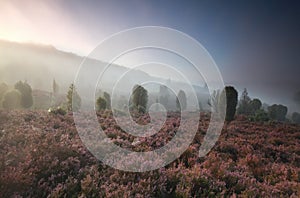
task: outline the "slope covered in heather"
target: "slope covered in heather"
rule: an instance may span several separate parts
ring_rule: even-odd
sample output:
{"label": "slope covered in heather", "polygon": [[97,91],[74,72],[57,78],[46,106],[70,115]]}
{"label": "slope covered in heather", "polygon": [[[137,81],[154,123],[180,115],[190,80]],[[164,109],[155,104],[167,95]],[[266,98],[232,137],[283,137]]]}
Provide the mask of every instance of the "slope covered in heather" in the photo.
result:
{"label": "slope covered in heather", "polygon": [[[27,197],[44,197],[50,195],[50,197],[78,196],[91,197],[103,196],[116,197],[124,196],[129,197],[164,197],[225,196],[234,195],[256,197],[281,197],[299,197],[300,181],[300,125],[271,122],[267,123],[252,123],[240,116],[223,129],[221,136],[211,152],[203,158],[198,158],[198,149],[204,136],[209,120],[209,114],[202,114],[198,132],[189,148],[181,157],[165,167],[158,170],[142,173],[132,173],[120,171],[106,166],[96,159],[91,154],[82,143],[77,133],[71,112],[64,116],[49,114],[44,111],[0,111],[0,197],[7,197],[19,195]],[[178,114],[174,113],[170,114],[162,130],[150,139],[142,139],[136,144],[132,144],[134,140],[123,132],[113,121],[111,112],[106,111],[98,114],[99,121],[107,134],[117,145],[134,150],[150,150],[161,146],[173,136],[179,124]],[[148,123],[148,116],[140,117],[139,122]]]}

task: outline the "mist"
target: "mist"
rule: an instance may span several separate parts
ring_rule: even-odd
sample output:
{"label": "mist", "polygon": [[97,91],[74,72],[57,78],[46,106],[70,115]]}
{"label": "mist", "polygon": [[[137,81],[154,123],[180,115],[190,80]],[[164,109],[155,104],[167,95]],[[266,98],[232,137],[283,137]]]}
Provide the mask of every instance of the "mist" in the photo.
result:
{"label": "mist", "polygon": [[[93,67],[99,67],[103,69],[108,63],[93,59],[84,59],[86,58],[73,53],[61,51],[50,45],[40,45],[29,43],[19,43],[0,40],[0,81],[12,85],[19,81],[26,81],[31,85],[33,89],[52,92],[52,81],[55,80],[60,87],[61,94],[66,94],[69,86],[76,79],[76,75],[83,61],[87,61]],[[137,65],[138,61],[135,57],[150,59],[146,56],[142,56],[137,53],[138,56],[132,56],[127,57],[127,61],[123,58],[118,61],[119,63],[123,62],[128,64],[126,66],[122,66],[114,64],[106,71],[102,79],[102,83],[96,86],[91,84],[88,79],[90,75],[99,75],[92,72],[86,72],[86,80],[83,85],[88,89],[94,89],[111,92],[114,85],[114,80],[121,76],[126,74],[126,80],[116,90],[118,93],[118,97],[128,94],[134,85],[139,84],[139,82],[154,80],[164,85],[169,79],[173,82],[175,94],[180,90],[186,90],[184,80],[174,74],[166,72],[162,72],[170,75],[166,78],[162,78],[158,71],[164,70],[162,65],[147,65],[133,70],[128,66]],[[271,83],[266,74],[263,81],[259,79],[252,78],[253,80],[248,82],[243,79],[239,80],[240,76],[235,79],[231,76],[225,74],[224,78],[225,84],[234,85],[240,94],[244,88],[247,88],[251,98],[260,98],[263,102],[268,104],[281,103],[289,107],[289,114],[300,110],[299,104],[294,98],[297,88],[294,86],[284,83],[279,84],[275,82]],[[206,105],[208,97],[208,90],[203,88],[205,84],[203,78],[195,76],[192,83],[198,90],[198,95],[202,95],[202,103]],[[150,86],[148,91],[159,92],[159,87],[154,88]],[[189,68],[184,66],[184,63],[180,62],[180,70]],[[188,71],[191,75],[194,71]],[[82,93],[83,98],[86,93]],[[136,60],[130,62],[129,60]],[[230,82],[228,79],[230,76]]]}

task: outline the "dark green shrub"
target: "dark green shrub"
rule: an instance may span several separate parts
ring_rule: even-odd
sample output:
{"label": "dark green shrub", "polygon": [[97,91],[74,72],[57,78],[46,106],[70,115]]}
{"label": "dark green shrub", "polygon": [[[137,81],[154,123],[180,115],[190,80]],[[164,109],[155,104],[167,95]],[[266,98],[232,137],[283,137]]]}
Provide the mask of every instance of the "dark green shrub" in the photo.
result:
{"label": "dark green shrub", "polygon": [[255,98],[256,99],[251,100],[249,106],[250,104],[250,111],[253,116],[260,108],[261,110],[262,104],[262,103],[259,99]]}
{"label": "dark green shrub", "polygon": [[[132,92],[132,103],[136,109],[141,113],[144,113],[142,111],[147,112],[146,111],[148,100],[148,93],[146,89],[139,85],[135,85]],[[140,111],[138,110],[143,110],[141,111]]]}
{"label": "dark green shrub", "polygon": [[15,89],[19,91],[21,94],[21,106],[24,108],[28,108],[32,106],[33,104],[32,90],[30,85],[26,82],[25,82],[20,81],[16,83],[14,87],[15,87]]}
{"label": "dark green shrub", "polygon": [[109,93],[105,92],[103,94],[103,98],[105,99],[106,103],[106,107],[107,109],[111,109],[111,99]]}
{"label": "dark green shrub", "polygon": [[300,113],[294,112],[292,115],[292,119],[293,123],[295,123],[300,124]]}
{"label": "dark green shrub", "polygon": [[226,113],[225,120],[228,121],[232,121],[234,118],[236,112],[236,108],[238,100],[238,93],[234,87],[230,86],[226,86],[224,90],[222,92],[220,96],[219,108],[225,107],[224,106],[226,100]]}
{"label": "dark green shrub", "polygon": [[256,111],[254,115],[250,117],[251,122],[252,121],[263,122],[269,121],[269,117],[268,113],[264,110],[262,109],[260,109]]}
{"label": "dark green shrub", "polygon": [[107,103],[105,99],[101,97],[98,97],[97,101],[96,102],[96,107],[97,111],[104,110],[106,109],[107,105]]}
{"label": "dark green shrub", "polygon": [[138,110],[139,113],[146,113],[146,110],[143,106],[139,105],[137,110]]}
{"label": "dark green shrub", "polygon": [[3,98],[2,105],[3,108],[8,109],[13,109],[20,108],[21,106],[21,93],[17,90],[12,90],[7,92],[6,92]]}
{"label": "dark green shrub", "polygon": [[177,96],[176,101],[176,105],[178,110],[185,110],[187,106],[187,101],[185,92],[182,90],[180,90]]}
{"label": "dark green shrub", "polygon": [[129,111],[134,112],[132,111],[137,111],[137,107],[135,105],[131,104],[128,108],[129,108]]}
{"label": "dark green shrub", "polygon": [[106,107],[107,109],[111,109],[111,99],[110,95],[106,92],[105,93],[104,91],[103,96],[106,102]]}
{"label": "dark green shrub", "polygon": [[237,113],[249,116],[250,115],[254,116],[257,110],[258,111],[262,106],[262,102],[258,99],[256,98],[252,100],[251,99],[248,95],[248,94],[246,87],[243,92],[237,109]]}
{"label": "dark green shrub", "polygon": [[71,84],[68,91],[67,96],[67,110],[72,111],[78,111],[80,109],[81,105],[81,99],[78,93],[77,92],[75,87],[74,84]]}
{"label": "dark green shrub", "polygon": [[268,107],[268,112],[270,119],[278,121],[285,121],[286,119],[286,117],[288,109],[287,107],[279,104],[280,105],[274,104],[272,106]]}

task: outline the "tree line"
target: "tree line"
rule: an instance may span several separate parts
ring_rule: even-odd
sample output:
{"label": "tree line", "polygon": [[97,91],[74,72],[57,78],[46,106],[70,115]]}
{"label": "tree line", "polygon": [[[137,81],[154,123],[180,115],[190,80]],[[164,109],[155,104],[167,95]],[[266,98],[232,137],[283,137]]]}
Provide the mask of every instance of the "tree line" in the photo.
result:
{"label": "tree line", "polygon": [[[252,121],[266,121],[273,120],[283,122],[288,121],[287,117],[288,108],[281,104],[274,104],[270,106],[263,107],[261,100],[257,98],[250,99],[246,88],[242,93],[240,99],[238,99],[238,91],[232,86],[226,86],[222,91],[218,90],[214,91],[209,100],[208,103],[214,111],[218,111],[218,109],[225,105],[223,101],[226,101],[226,110],[225,121],[233,121],[236,115],[243,115],[247,117]],[[20,108],[27,109],[31,108],[34,102],[33,99],[31,86],[25,81],[19,81],[11,88],[5,83],[0,83],[0,106],[4,109],[15,109]],[[139,113],[145,113],[149,110],[147,109],[148,101],[148,91],[141,85],[135,85],[132,90],[128,108],[132,111],[135,111]],[[81,98],[77,92],[74,84],[71,84],[66,95],[66,101],[61,105],[57,106],[53,105],[54,106],[48,110],[52,112],[64,114],[68,111],[78,111],[81,106]],[[111,108],[111,97],[108,92],[103,92],[96,100],[95,107],[97,111],[110,110]],[[182,90],[180,90],[176,96],[176,107],[177,111],[186,110],[187,106],[187,98],[186,93]],[[167,87],[162,85],[159,91],[159,96],[156,100],[156,102],[166,106],[170,104],[169,97],[169,91]],[[55,99],[59,91],[59,86],[54,79],[53,81],[52,88],[52,97]],[[291,117],[291,121],[295,123],[300,123],[300,115],[298,112],[294,112]]]}

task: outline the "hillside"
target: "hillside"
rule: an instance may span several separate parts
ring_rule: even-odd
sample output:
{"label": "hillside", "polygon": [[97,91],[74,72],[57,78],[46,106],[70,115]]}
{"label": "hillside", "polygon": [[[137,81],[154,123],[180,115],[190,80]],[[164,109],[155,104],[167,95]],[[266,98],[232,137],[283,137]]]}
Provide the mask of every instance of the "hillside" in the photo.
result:
{"label": "hillside", "polygon": [[[83,145],[77,133],[71,113],[64,116],[49,114],[44,111],[6,111],[0,110],[0,162],[0,197],[7,197],[21,195],[27,197],[44,197],[48,195],[55,197],[73,196],[94,197],[101,196],[118,197],[122,196],[131,197],[191,197],[226,196],[237,195],[243,197],[300,197],[300,129],[299,125],[287,124],[273,122],[267,123],[253,123],[239,117],[224,128],[221,136],[211,152],[205,158],[198,158],[197,151],[207,128],[210,115],[202,114],[197,135],[187,151],[177,160],[165,167],[158,170],[142,173],[132,173],[116,170],[104,165],[90,154]],[[162,145],[156,144],[165,137],[171,138],[179,123],[175,113],[169,116],[163,131],[150,140],[145,139],[133,148],[132,139],[121,131],[115,124],[111,123],[112,118],[109,112],[98,113],[99,120],[106,129],[106,133],[116,144],[127,148],[147,150]],[[142,118],[145,122],[148,118]]]}
{"label": "hillside", "polygon": [[[0,83],[3,82],[12,85],[19,81],[26,81],[31,85],[33,89],[51,92],[53,79],[59,84],[61,94],[65,94],[67,91],[70,84],[74,81],[81,64],[85,57],[79,56],[75,54],[62,51],[50,46],[26,43],[19,43],[2,40],[0,40]],[[114,86],[116,82],[120,77],[125,75],[125,78],[116,90],[120,95],[125,94],[136,84],[140,82],[153,81],[164,83],[168,80],[156,77],[144,71],[138,70],[133,70],[128,73],[129,68],[114,64],[111,64],[103,76],[100,86],[101,90],[111,90]],[[94,84],[89,80],[100,76],[100,73],[94,72],[103,70],[107,63],[92,59],[87,59],[85,60],[89,67],[89,70],[85,70],[83,75],[88,77],[79,85],[85,88],[82,90],[94,89]],[[196,90],[199,97],[203,99],[203,101],[207,101],[208,97],[208,90],[200,85],[192,85]],[[179,89],[185,89],[188,85],[185,83],[172,81],[173,86],[179,91]],[[83,96],[87,95],[84,91],[80,94]],[[158,91],[157,85],[154,92]]]}
{"label": "hillside", "polygon": [[[5,82],[9,84],[13,84],[20,80],[26,80],[35,89],[50,91],[51,89],[53,79],[56,80],[62,89],[62,91],[66,91],[71,82],[75,80],[76,73],[85,57],[79,56],[75,54],[62,51],[57,49],[52,46],[43,45],[27,43],[19,43],[2,40],[0,40],[0,82]],[[128,68],[113,64],[112,64],[107,74],[110,78],[110,81],[115,78],[126,72]],[[95,67],[105,67],[106,63],[96,60],[88,59],[85,61],[89,61],[89,64]],[[137,71],[138,72],[135,76],[142,78],[147,77],[147,74]],[[94,71],[90,71],[88,75],[92,75]]]}
{"label": "hillside", "polygon": [[47,46],[31,44],[16,43],[2,40],[0,43],[0,77],[1,81],[7,82],[9,84],[13,84],[20,80],[27,80],[35,89],[50,90],[51,88],[51,83],[54,78],[62,84],[66,84],[73,81],[75,73],[78,68],[81,61],[82,61],[82,57],[70,53],[66,53],[58,50],[51,46]]}

